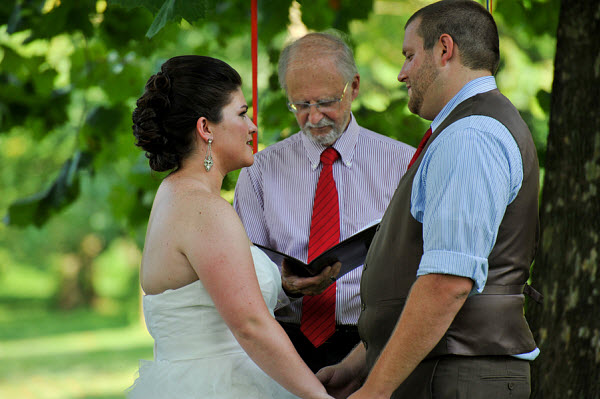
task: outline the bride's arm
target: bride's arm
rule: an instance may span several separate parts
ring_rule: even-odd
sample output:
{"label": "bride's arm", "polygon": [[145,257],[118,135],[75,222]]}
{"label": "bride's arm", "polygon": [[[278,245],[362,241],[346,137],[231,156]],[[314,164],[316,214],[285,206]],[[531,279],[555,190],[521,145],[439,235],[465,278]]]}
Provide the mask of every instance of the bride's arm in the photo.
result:
{"label": "bride's arm", "polygon": [[182,251],[187,257],[214,302],[217,309],[242,347],[259,367],[285,388],[294,394],[303,398],[330,398],[323,386],[300,357],[284,331],[276,320],[270,314],[262,296],[255,272],[248,238],[240,221],[232,207],[224,199],[210,198],[200,206],[192,205],[181,222],[182,227],[177,233],[182,239]]}

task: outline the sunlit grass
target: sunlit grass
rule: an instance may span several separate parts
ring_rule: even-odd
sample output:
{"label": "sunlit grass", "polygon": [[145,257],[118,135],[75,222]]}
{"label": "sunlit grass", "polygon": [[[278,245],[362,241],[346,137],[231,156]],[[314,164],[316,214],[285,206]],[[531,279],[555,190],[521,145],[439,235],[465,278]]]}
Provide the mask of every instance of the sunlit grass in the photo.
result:
{"label": "sunlit grass", "polygon": [[[129,326],[122,328],[84,331],[76,333],[67,333],[55,335],[50,337],[44,336],[19,340],[0,342],[0,349],[3,359],[14,361],[28,361],[28,359],[35,359],[57,357],[75,357],[87,354],[96,354],[102,357],[106,357],[117,351],[122,352],[137,350],[141,345],[144,349],[151,344],[151,340],[144,328],[140,326]],[[14,370],[14,363],[10,368]],[[2,364],[0,370],[4,371]]]}
{"label": "sunlit grass", "polygon": [[58,371],[54,372],[47,371],[30,376],[13,378],[9,381],[0,378],[0,397],[5,398],[34,399],[113,399],[125,397],[125,390],[132,382],[132,374],[121,371],[107,372],[70,371],[66,373]]}
{"label": "sunlit grass", "polygon": [[0,398],[34,398],[38,399],[62,398],[111,398],[124,397],[124,391],[134,381],[139,359],[152,359],[152,341],[142,324],[116,328],[111,328],[47,335],[40,331],[40,336],[31,338],[6,340],[0,341]]}
{"label": "sunlit grass", "polygon": [[[95,302],[94,308],[79,308],[71,310],[58,310],[52,299],[56,286],[56,275],[50,270],[38,269],[25,265],[12,265],[0,273],[0,398],[30,399],[107,399],[124,398],[126,389],[134,382],[140,359],[152,359],[152,340],[139,316],[136,299],[137,292],[133,292],[126,298],[103,296]],[[98,270],[99,277],[111,276],[113,284],[123,287],[128,286],[123,282],[117,280],[119,275],[106,272],[99,261]],[[128,274],[122,271],[119,278],[126,279]],[[118,251],[121,258],[124,251]]]}

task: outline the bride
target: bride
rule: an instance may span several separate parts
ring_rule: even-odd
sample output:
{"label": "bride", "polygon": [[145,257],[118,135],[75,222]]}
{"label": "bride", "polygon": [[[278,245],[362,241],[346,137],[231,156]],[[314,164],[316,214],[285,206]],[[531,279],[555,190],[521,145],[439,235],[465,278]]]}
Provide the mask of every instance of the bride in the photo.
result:
{"label": "bride", "polygon": [[226,173],[253,164],[252,134],[257,129],[247,114],[248,107],[241,90],[241,77],[228,64],[213,58],[201,56],[181,56],[172,58],[163,64],[160,72],[150,78],[133,114],[133,129],[137,145],[145,151],[152,169],[156,171],[172,171],[162,182],[155,197],[148,225],[140,274],[141,285],[145,293],[143,300],[144,314],[148,330],[154,339],[154,361],[142,361],[137,379],[128,394],[130,398],[294,398],[331,398],[315,376],[300,358],[283,330],[272,316],[281,284],[281,278],[276,265],[263,253],[249,242],[242,225],[231,205],[220,196],[222,181]]}

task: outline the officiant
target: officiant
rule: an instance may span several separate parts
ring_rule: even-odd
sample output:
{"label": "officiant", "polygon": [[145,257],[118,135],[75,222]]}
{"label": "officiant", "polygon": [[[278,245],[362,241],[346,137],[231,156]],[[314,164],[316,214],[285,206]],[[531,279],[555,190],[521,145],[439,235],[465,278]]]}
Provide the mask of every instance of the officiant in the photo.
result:
{"label": "officiant", "polygon": [[[359,126],[351,110],[351,104],[359,95],[360,78],[351,49],[337,33],[310,33],[286,46],[280,56],[278,71],[280,84],[288,99],[287,107],[295,117],[301,131],[257,153],[253,166],[242,169],[236,186],[234,204],[251,241],[308,262],[325,250],[356,233],[383,214],[414,152],[415,148]],[[276,316],[303,359],[314,372],[325,366],[337,363],[359,343],[359,337],[356,326],[360,312],[359,287],[362,265],[335,281],[336,270],[327,269],[317,277],[303,278],[294,275],[283,266],[282,283],[289,305],[277,310]]]}

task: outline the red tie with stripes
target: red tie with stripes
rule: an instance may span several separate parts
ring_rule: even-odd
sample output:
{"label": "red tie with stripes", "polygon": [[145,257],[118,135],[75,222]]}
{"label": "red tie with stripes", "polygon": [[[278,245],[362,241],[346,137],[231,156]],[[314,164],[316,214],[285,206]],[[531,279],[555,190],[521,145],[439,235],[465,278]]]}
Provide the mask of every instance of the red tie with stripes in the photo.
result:
{"label": "red tie with stripes", "polygon": [[[312,261],[315,257],[339,242],[340,234],[340,227],[338,194],[332,172],[332,164],[339,156],[338,152],[331,147],[327,147],[320,156],[323,167],[317,185],[313,207],[308,248],[308,262]],[[335,331],[335,316],[336,284],[334,281],[322,294],[303,297],[301,325],[301,331],[317,348],[326,341]]]}
{"label": "red tie with stripes", "polygon": [[416,151],[411,159],[407,168],[407,171],[413,165],[416,160],[426,144],[432,133],[432,131],[431,126],[426,132],[418,146],[417,150]]}

